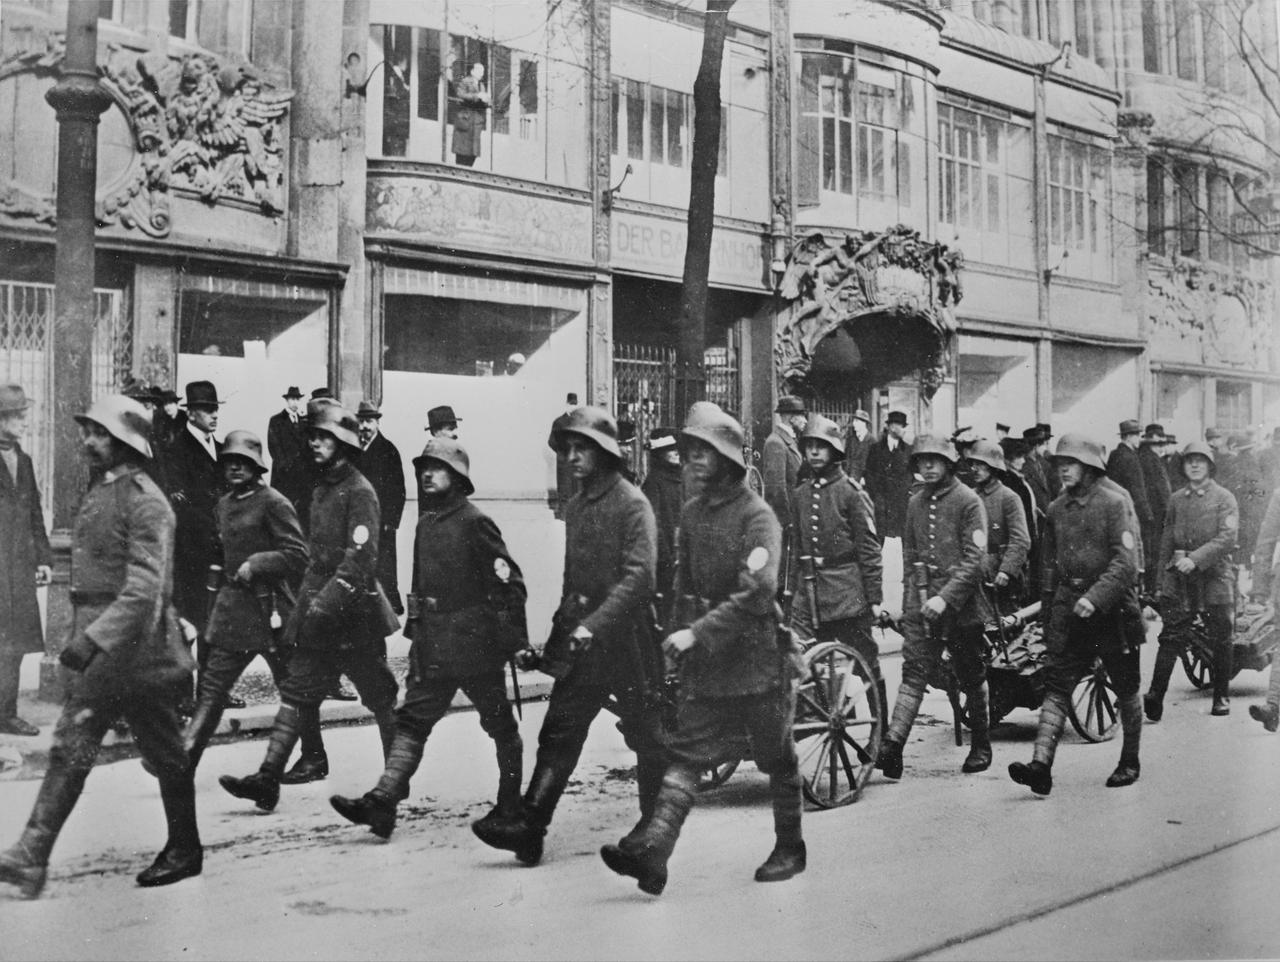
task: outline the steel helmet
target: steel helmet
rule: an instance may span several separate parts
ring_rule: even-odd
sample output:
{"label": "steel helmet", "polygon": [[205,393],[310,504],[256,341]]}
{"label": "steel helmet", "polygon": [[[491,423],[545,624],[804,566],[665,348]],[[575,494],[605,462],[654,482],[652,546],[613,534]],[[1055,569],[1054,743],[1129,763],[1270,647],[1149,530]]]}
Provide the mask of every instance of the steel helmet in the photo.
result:
{"label": "steel helmet", "polygon": [[152,423],[151,413],[138,401],[123,395],[114,394],[105,396],[93,402],[85,414],[73,416],[78,423],[91,422],[98,424],[114,438],[147,458],[153,458],[152,449],[148,438]]}
{"label": "steel helmet", "polygon": [[266,471],[266,465],[262,456],[262,443],[258,436],[248,430],[233,430],[227,434],[223,449],[219,454],[220,460],[229,456],[236,455],[246,458],[262,470]]}
{"label": "steel helmet", "polygon": [[1188,457],[1193,456],[1201,456],[1208,459],[1212,467],[1216,469],[1216,456],[1212,446],[1205,442],[1201,441],[1194,441],[1187,444],[1182,451],[1182,456],[1184,460]]}
{"label": "steel helmet", "polygon": [[327,404],[319,407],[313,414],[309,409],[308,426],[311,430],[326,431],[339,441],[358,451],[360,447],[358,437],[358,421],[354,415],[338,404]]}
{"label": "steel helmet", "polygon": [[459,480],[467,495],[474,493],[474,487],[469,475],[469,457],[464,447],[457,441],[452,439],[431,437],[427,441],[421,454],[412,461],[415,471],[420,474],[431,460],[447,466]]}
{"label": "steel helmet", "polygon": [[910,461],[913,465],[917,458],[928,455],[941,457],[954,466],[959,458],[951,442],[944,437],[933,435],[919,435],[916,440],[914,448],[911,453]]}
{"label": "steel helmet", "polygon": [[805,426],[801,440],[814,439],[824,442],[834,448],[837,453],[842,456],[846,453],[843,432],[833,420],[817,414],[811,414]]}
{"label": "steel helmet", "polygon": [[691,407],[681,434],[683,438],[697,439],[711,446],[716,452],[730,461],[738,468],[745,472],[746,464],[743,451],[744,433],[742,426],[713,402],[697,402]]}
{"label": "steel helmet", "polygon": [[592,406],[583,406],[574,409],[567,414],[566,421],[553,429],[552,445],[559,449],[565,445],[564,435],[570,433],[584,437],[596,444],[606,453],[618,459],[622,458],[618,442],[618,429],[615,419],[604,409]]}
{"label": "steel helmet", "polygon": [[1080,434],[1068,433],[1060,437],[1052,457],[1071,459],[1104,473],[1106,472],[1106,463],[1103,453],[1103,445]]}
{"label": "steel helmet", "polygon": [[974,443],[971,449],[967,452],[966,457],[970,460],[982,462],[995,471],[1003,472],[1007,470],[1006,464],[1001,446],[994,442],[983,439]]}

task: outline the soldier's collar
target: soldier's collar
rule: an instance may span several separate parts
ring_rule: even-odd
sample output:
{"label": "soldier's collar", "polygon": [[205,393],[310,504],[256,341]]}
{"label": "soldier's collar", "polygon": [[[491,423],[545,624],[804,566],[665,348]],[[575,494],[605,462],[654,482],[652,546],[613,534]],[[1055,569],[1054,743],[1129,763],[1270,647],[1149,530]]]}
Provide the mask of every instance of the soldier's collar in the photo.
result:
{"label": "soldier's collar", "polygon": [[602,471],[583,488],[582,493],[588,500],[597,501],[616,485],[622,476],[620,471],[614,468],[610,468]]}
{"label": "soldier's collar", "polygon": [[732,479],[718,485],[707,485],[702,492],[702,498],[709,506],[720,507],[746,492],[746,487],[743,479]]}
{"label": "soldier's collar", "polygon": [[354,464],[348,459],[319,473],[319,480],[330,485],[336,484],[345,479],[354,469]]}

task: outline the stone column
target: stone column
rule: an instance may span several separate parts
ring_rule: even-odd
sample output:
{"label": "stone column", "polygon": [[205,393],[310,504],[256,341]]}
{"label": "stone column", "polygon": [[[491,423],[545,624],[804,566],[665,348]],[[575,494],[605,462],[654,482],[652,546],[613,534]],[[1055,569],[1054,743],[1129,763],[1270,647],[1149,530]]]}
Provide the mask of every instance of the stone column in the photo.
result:
{"label": "stone column", "polygon": [[[63,622],[69,612],[70,541],[66,534],[73,525],[76,508],[86,484],[86,469],[80,454],[79,434],[74,416],[86,412],[92,401],[92,344],[96,318],[94,288],[95,268],[95,208],[98,118],[112,101],[98,83],[97,56],[97,3],[74,0],[67,5],[66,51],[60,78],[45,98],[55,111],[59,127],[57,179],[55,274],[55,317],[48,348],[52,359],[54,409],[51,415],[54,453],[52,526],[54,530],[56,580],[49,593],[49,628]],[[56,659],[47,653],[41,667],[40,698],[59,701],[61,685]]]}
{"label": "stone column", "polygon": [[597,274],[589,293],[586,387],[585,402],[611,409],[612,349],[611,213],[604,201],[610,188],[611,148],[611,58],[610,54],[611,0],[591,0],[588,28],[588,52],[589,164],[588,186],[592,199],[592,252]]}

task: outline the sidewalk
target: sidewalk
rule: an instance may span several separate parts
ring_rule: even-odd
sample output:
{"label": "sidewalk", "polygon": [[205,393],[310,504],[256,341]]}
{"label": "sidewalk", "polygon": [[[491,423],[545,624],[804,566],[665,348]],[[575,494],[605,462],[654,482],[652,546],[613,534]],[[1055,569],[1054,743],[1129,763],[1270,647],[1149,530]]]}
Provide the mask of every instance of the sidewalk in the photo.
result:
{"label": "sidewalk", "polygon": [[[34,685],[20,692],[19,715],[40,727],[39,735],[28,737],[0,734],[0,781],[39,778],[44,774],[52,741],[53,729],[62,708],[58,704],[38,701]],[[263,735],[272,727],[279,702],[277,692],[266,663],[259,659],[250,665],[232,693],[246,701],[246,708],[226,710],[214,738],[214,743]],[[321,727],[366,723],[373,718],[359,701],[326,700],[321,707]],[[538,671],[517,672],[522,700],[527,703],[547,699],[553,679]],[[387,638],[388,661],[403,691],[410,641],[401,634]],[[132,735],[108,731],[103,743],[103,760],[113,760],[138,754]],[[901,639],[895,631],[875,631],[882,656],[900,653]],[[460,691],[454,697],[451,711],[471,711],[474,707]],[[508,695],[512,695],[511,677],[507,672]],[[34,665],[40,660],[33,655],[28,661]],[[24,665],[24,681],[31,674]]]}

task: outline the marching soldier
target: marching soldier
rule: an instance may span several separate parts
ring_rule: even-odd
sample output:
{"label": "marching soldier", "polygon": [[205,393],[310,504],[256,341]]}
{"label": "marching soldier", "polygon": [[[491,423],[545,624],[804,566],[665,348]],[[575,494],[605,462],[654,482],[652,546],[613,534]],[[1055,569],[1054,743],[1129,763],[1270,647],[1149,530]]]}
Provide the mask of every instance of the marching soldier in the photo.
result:
{"label": "marching soldier", "polygon": [[902,678],[888,731],[875,766],[889,778],[900,779],[903,769],[902,750],[918,712],[928,680],[945,649],[949,650],[958,686],[967,694],[972,744],[961,770],[970,774],[986,770],[993,761],[988,729],[988,696],[982,614],[977,594],[987,553],[987,521],[980,496],[953,476],[957,457],[952,445],[943,437],[918,437],[909,466],[924,482],[909,501],[903,540],[904,588],[904,634]]}
{"label": "marching soldier", "polygon": [[994,590],[994,610],[990,614],[997,618],[1009,607],[1018,607],[1013,603],[1018,598],[1031,546],[1031,540],[1023,504],[1018,495],[1003,484],[1001,478],[1007,469],[1003,454],[998,444],[981,439],[973,445],[967,454],[974,489],[982,499],[987,521],[986,555],[982,571],[984,583],[990,583]]}
{"label": "marching soldier", "polygon": [[194,771],[223,714],[226,696],[254,658],[260,655],[266,660],[278,687],[287,675],[287,656],[280,650],[278,637],[294,606],[294,587],[308,565],[307,545],[296,512],[284,492],[264,484],[265,467],[260,439],[250,431],[229,431],[219,456],[228,490],[216,505],[217,529],[222,552],[222,562],[227,581],[219,589],[210,617],[208,631],[209,656],[205,671],[200,674],[195,712],[186,729],[185,744]]}
{"label": "marching soldier", "polygon": [[523,665],[537,664],[555,679],[540,735],[536,762],[517,818],[486,818],[473,823],[473,832],[489,846],[512,851],[523,864],[536,865],[542,857],[544,837],[558,802],[576,766],[592,722],[611,695],[616,697],[620,731],[637,756],[637,782],[642,821],[648,818],[665,765],[660,736],[660,719],[652,693],[661,678],[649,607],[654,588],[656,533],[653,511],[644,495],[621,475],[622,458],[614,418],[597,407],[579,407],[562,420],[552,439],[561,448],[580,488],[566,507],[566,539],[563,599],[553,619],[552,633],[539,657],[530,650],[519,659]]}
{"label": "marching soldier", "polygon": [[887,710],[887,695],[878,660],[878,647],[871,633],[873,621],[881,615],[882,589],[882,562],[871,503],[859,485],[843,471],[844,440],[835,421],[813,414],[801,437],[801,447],[811,472],[808,478],[794,491],[793,526],[797,539],[788,560],[792,573],[790,583],[799,587],[791,614],[792,623],[820,641],[839,640],[851,645],[867,660],[880,695],[882,710]]}
{"label": "marching soldier", "polygon": [[144,756],[157,771],[170,838],[152,865],[136,877],[142,887],[170,884],[201,873],[203,853],[196,818],[195,791],[172,694],[174,685],[194,668],[171,604],[175,518],[166,498],[142,466],[153,455],[147,439],[151,422],[144,408],[132,399],[113,394],[94,403],[86,414],[78,416],[82,449],[94,478],[79,508],[73,529],[71,602],[74,608],[71,637],[58,658],[70,671],[66,701],[56,726],[47,771],[19,843],[0,854],[0,881],[17,886],[23,898],[36,898],[44,888],[50,851],[81,794],[105,733],[121,715],[127,720]]}
{"label": "marching soldier", "polygon": [[1043,537],[1042,612],[1047,653],[1046,694],[1042,704],[1032,762],[1010,764],[1009,777],[1040,795],[1048,795],[1052,788],[1052,765],[1069,710],[1071,693],[1100,654],[1119,701],[1123,738],[1119,764],[1106,781],[1107,787],[1124,787],[1138,780],[1142,710],[1139,698],[1139,653],[1141,617],[1137,607],[1138,563],[1136,526],[1132,511],[1119,487],[1101,484],[1106,470],[1102,445],[1070,432],[1060,439],[1054,457],[1063,492],[1051,505]]}
{"label": "marching soldier", "polygon": [[[229,794],[253,801],[261,810],[272,811],[278,802],[283,768],[304,727],[319,731],[319,707],[328,692],[336,686],[340,674],[347,674],[378,723],[385,759],[395,732],[394,708],[399,687],[385,660],[385,636],[400,627],[376,578],[380,518],[376,493],[352,463],[359,453],[356,418],[335,403],[319,408],[309,424],[309,443],[320,474],[310,505],[309,562],[299,592],[298,602],[285,628],[284,643],[295,648],[281,692],[281,702],[260,771],[245,777],[221,776],[218,781]],[[327,774],[327,758],[316,761]]]}
{"label": "marching soldier", "polygon": [[397,804],[409,795],[409,781],[420,765],[426,741],[437,722],[447,713],[459,687],[476,708],[481,726],[495,743],[499,772],[497,803],[486,820],[514,819],[519,816],[523,745],[505,686],[504,667],[511,655],[529,645],[525,616],[526,591],[520,569],[511,557],[496,524],[467,499],[475,490],[469,476],[469,456],[455,440],[430,438],[414,464],[427,505],[417,524],[414,552],[414,572],[406,632],[412,640],[407,688],[383,774],[374,788],[357,799],[336,795],[329,798],[334,810],[353,823],[368,825],[374,834],[387,839],[395,829]]}
{"label": "marching soldier", "polygon": [[636,879],[641,890],[657,896],[665,888],[669,860],[683,824],[694,803],[701,771],[721,761],[747,731],[757,767],[769,775],[776,840],[771,855],[755,872],[757,882],[785,881],[806,869],[806,850],[802,832],[802,797],[792,727],[796,697],[790,649],[780,647],[776,598],[781,546],[781,527],[768,504],[744,485],[743,427],[713,404],[703,403],[692,409],[682,433],[684,459],[699,484],[699,494],[686,503],[681,516],[675,629],[663,643],[665,657],[678,662],[679,696],[675,729],[667,744],[671,758],[650,816],[616,844],[603,846],[601,856],[611,870]]}
{"label": "marching soldier", "polygon": [[1235,603],[1235,573],[1231,555],[1237,545],[1240,517],[1235,496],[1213,480],[1215,456],[1212,448],[1204,442],[1191,442],[1182,451],[1184,475],[1188,483],[1172,494],[1159,547],[1159,599],[1164,623],[1149,691],[1143,696],[1144,713],[1153,722],[1162,719],[1163,701],[1173,668],[1186,647],[1189,622],[1199,612],[1203,612],[1215,655],[1212,673],[1213,689],[1212,716],[1229,715],[1229,684],[1232,674]]}

